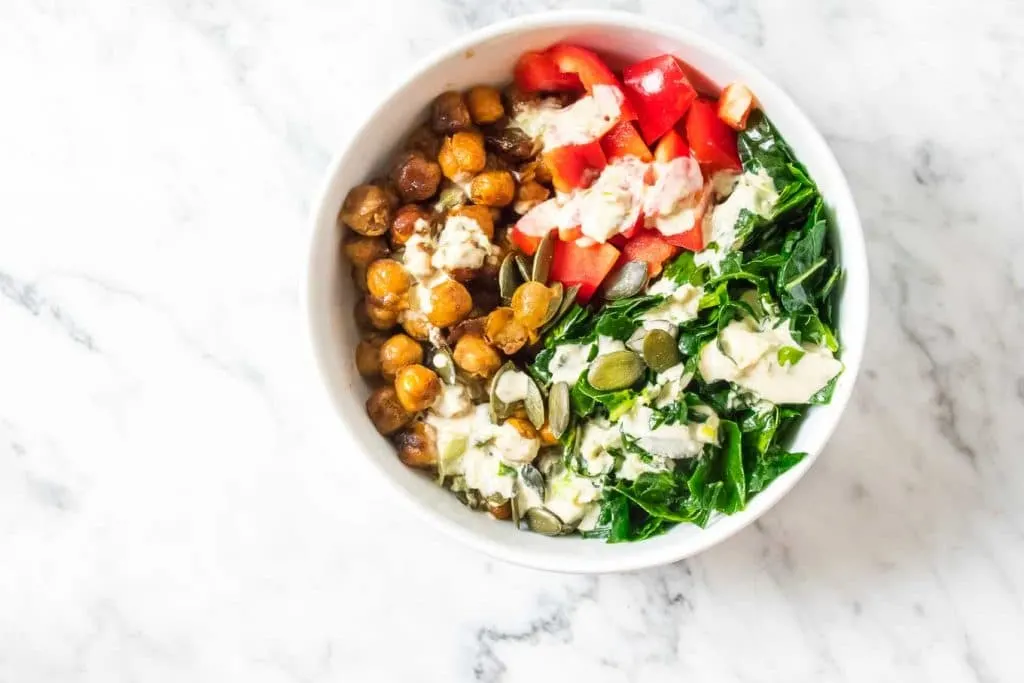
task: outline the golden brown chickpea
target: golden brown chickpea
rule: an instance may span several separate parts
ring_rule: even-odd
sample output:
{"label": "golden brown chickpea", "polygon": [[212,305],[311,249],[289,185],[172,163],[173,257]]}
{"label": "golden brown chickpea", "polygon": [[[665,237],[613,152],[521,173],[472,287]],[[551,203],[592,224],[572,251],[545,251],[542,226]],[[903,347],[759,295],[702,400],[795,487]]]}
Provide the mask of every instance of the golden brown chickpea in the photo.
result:
{"label": "golden brown chickpea", "polygon": [[405,334],[395,334],[382,343],[379,350],[379,361],[380,371],[385,379],[393,379],[402,368],[423,362],[424,354],[421,345]]}
{"label": "golden brown chickpea", "polygon": [[516,319],[530,330],[535,330],[541,326],[546,318],[549,304],[553,295],[550,289],[539,282],[532,281],[524,283],[517,288],[512,298],[511,305]]}
{"label": "golden brown chickpea", "polygon": [[470,113],[462,94],[456,91],[447,91],[438,96],[433,103],[431,115],[431,127],[437,133],[449,135],[459,131],[468,129],[472,124]]}
{"label": "golden brown chickpea", "polygon": [[486,342],[480,335],[470,333],[462,336],[454,348],[453,359],[457,366],[467,373],[478,378],[485,379],[493,375],[501,365],[501,358],[497,351]]}
{"label": "golden brown chickpea", "polygon": [[504,423],[511,426],[525,439],[538,439],[539,437],[537,431],[529,421],[520,417],[510,417]]}
{"label": "golden brown chickpea", "polygon": [[390,224],[392,212],[397,206],[396,198],[385,188],[375,184],[363,184],[351,189],[345,199],[339,213],[338,219],[357,233],[367,236],[376,236],[383,235],[387,230]]}
{"label": "golden brown chickpea", "polygon": [[488,501],[486,504],[488,512],[495,518],[499,520],[505,520],[511,518],[511,504],[509,500],[502,503]]}
{"label": "golden brown chickpea", "polygon": [[510,171],[498,170],[482,172],[474,177],[470,184],[469,192],[470,198],[474,203],[486,206],[504,207],[511,203],[515,194],[515,181]]}
{"label": "golden brown chickpea", "polygon": [[429,468],[437,466],[438,458],[436,443],[436,433],[433,427],[421,421],[416,421],[408,429],[400,433],[396,437],[399,459],[407,466],[419,468]]}
{"label": "golden brown chickpea", "polygon": [[504,109],[499,91],[493,87],[480,85],[471,88],[466,95],[467,106],[474,123],[479,124],[488,124],[500,120],[504,115]]}
{"label": "golden brown chickpea", "polygon": [[403,201],[408,203],[427,200],[436,193],[441,180],[442,173],[438,163],[428,158],[418,151],[407,151],[400,155],[393,166],[390,177]]}
{"label": "golden brown chickpea", "polygon": [[371,297],[364,298],[364,308],[367,319],[372,327],[377,330],[386,331],[391,329],[396,326],[398,322],[399,312],[380,306],[373,301]]}
{"label": "golden brown chickpea", "polygon": [[409,336],[418,341],[425,341],[429,340],[431,326],[425,314],[419,310],[411,309],[402,312],[400,319],[401,326]]}
{"label": "golden brown chickpea", "polygon": [[363,377],[372,377],[380,374],[381,369],[380,358],[380,349],[384,340],[378,336],[374,336],[361,340],[357,346],[355,358],[357,370]]}
{"label": "golden brown chickpea", "polygon": [[380,259],[371,263],[367,271],[367,282],[368,290],[377,305],[390,310],[399,311],[405,307],[408,292],[412,284],[412,279],[402,264],[392,259]]}
{"label": "golden brown chickpea", "polygon": [[365,268],[373,261],[387,256],[389,252],[387,244],[382,237],[368,237],[357,235],[347,238],[343,245],[343,252],[348,260],[355,266]]}
{"label": "golden brown chickpea", "polygon": [[404,145],[404,149],[414,151],[420,151],[428,158],[436,158],[440,149],[441,143],[441,138],[435,133],[431,129],[428,124],[423,124],[413,131],[407,139]]}
{"label": "golden brown chickpea", "polygon": [[403,206],[396,212],[389,231],[389,240],[392,246],[396,248],[405,244],[417,230],[417,223],[421,220],[430,222],[430,212],[421,206],[414,204],[408,204]]}
{"label": "golden brown chickpea", "polygon": [[430,310],[426,313],[430,323],[438,327],[450,327],[467,317],[472,309],[473,305],[471,296],[464,285],[454,280],[446,280],[430,290]]}
{"label": "golden brown chickpea", "polygon": [[487,236],[488,240],[493,240],[494,234],[494,219],[489,208],[484,206],[476,205],[465,205],[452,209],[448,214],[452,216],[460,216],[472,219],[477,223],[483,233]]}
{"label": "golden brown chickpea", "polygon": [[438,158],[443,175],[454,181],[462,182],[484,169],[486,162],[486,156],[483,137],[478,131],[462,131],[444,139]]}
{"label": "golden brown chickpea", "polygon": [[366,402],[366,410],[376,429],[383,435],[389,435],[399,430],[411,421],[413,416],[405,410],[398,399],[395,389],[390,386],[377,388],[370,396]]}
{"label": "golden brown chickpea", "polygon": [[508,356],[517,352],[525,345],[528,335],[528,330],[523,324],[516,320],[512,309],[508,307],[500,307],[495,309],[488,314],[485,329],[485,339]]}
{"label": "golden brown chickpea", "polygon": [[515,198],[514,211],[520,215],[524,215],[537,205],[546,200],[550,195],[550,190],[534,180],[522,183],[517,187]]}
{"label": "golden brown chickpea", "polygon": [[406,366],[399,370],[395,378],[395,387],[399,400],[404,408],[410,412],[418,412],[426,409],[434,403],[441,390],[441,382],[436,372],[420,364]]}

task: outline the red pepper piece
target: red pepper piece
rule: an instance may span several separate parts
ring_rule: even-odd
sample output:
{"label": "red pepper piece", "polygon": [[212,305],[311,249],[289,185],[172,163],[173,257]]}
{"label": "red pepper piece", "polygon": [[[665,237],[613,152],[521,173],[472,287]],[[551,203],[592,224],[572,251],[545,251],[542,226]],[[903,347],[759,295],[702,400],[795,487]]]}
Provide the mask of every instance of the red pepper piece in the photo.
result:
{"label": "red pepper piece", "polygon": [[677,158],[685,157],[690,155],[690,148],[687,142],[676,130],[672,129],[662,137],[654,151],[654,159],[659,162],[667,163]]}
{"label": "red pepper piece", "polygon": [[565,44],[557,44],[548,49],[548,53],[560,72],[577,75],[584,88],[588,93],[592,93],[595,86],[604,85],[617,87],[623,94],[623,100],[619,121],[631,121],[636,119],[636,113],[624,91],[622,85],[611,70],[597,54],[590,50],[575,45]]}
{"label": "red pepper piece", "polygon": [[567,145],[544,152],[544,161],[551,173],[554,186],[559,192],[569,192],[576,188],[588,188],[608,163],[598,139],[581,145]]}
{"label": "red pepper piece", "polygon": [[527,51],[521,55],[514,68],[514,79],[517,86],[526,93],[582,90],[582,85],[579,78],[576,74],[562,72],[546,52]]}
{"label": "red pepper piece", "polygon": [[693,156],[710,172],[721,170],[741,171],[742,167],[737,150],[737,139],[736,132],[723,122],[718,116],[716,103],[705,100],[697,100],[691,105],[686,121],[686,135]]}
{"label": "red pepper piece", "polygon": [[645,261],[648,265],[649,276],[653,277],[661,272],[663,264],[678,252],[678,247],[672,244],[656,230],[644,229],[628,240],[623,247],[619,263],[623,263],[634,260]]}
{"label": "red pepper piece", "polygon": [[524,253],[532,256],[536,251],[543,237],[531,235],[521,231],[517,227],[513,227],[510,236],[511,242],[515,245]]}
{"label": "red pepper piece", "polygon": [[561,283],[565,286],[579,285],[578,301],[582,303],[588,302],[618,260],[620,251],[610,244],[597,244],[583,248],[572,242],[556,242],[550,272],[550,278]]}
{"label": "red pepper piece", "polygon": [[648,59],[627,67],[623,71],[623,82],[627,97],[634,105],[644,140],[650,144],[670,130],[681,120],[697,96],[695,91],[676,57],[667,54]]}
{"label": "red pepper piece", "polygon": [[602,149],[610,162],[628,156],[633,156],[645,162],[650,162],[654,158],[650,150],[637,131],[635,125],[629,121],[621,121],[606,134],[602,140]]}

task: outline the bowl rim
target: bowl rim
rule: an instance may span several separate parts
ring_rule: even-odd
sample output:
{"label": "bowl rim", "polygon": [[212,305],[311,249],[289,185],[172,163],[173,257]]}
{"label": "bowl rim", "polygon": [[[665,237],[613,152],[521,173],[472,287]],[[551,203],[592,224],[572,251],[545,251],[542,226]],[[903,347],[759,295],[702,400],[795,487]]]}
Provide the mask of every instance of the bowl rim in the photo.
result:
{"label": "bowl rim", "polygon": [[850,209],[840,229],[843,234],[842,266],[855,265],[861,280],[844,282],[844,299],[855,298],[863,301],[862,326],[853,337],[843,336],[844,373],[853,377],[839,386],[829,405],[830,419],[823,427],[819,446],[788,473],[794,476],[773,482],[740,512],[722,517],[685,545],[648,549],[643,543],[627,544],[633,552],[604,557],[553,558],[479,535],[435,512],[429,505],[408,495],[371,456],[362,459],[408,508],[442,533],[489,556],[526,567],[564,573],[601,573],[631,571],[680,561],[715,546],[751,524],[776,505],[804,476],[826,447],[844,415],[859,375],[869,321],[869,270],[862,226],[849,183],[828,143],[813,122],[782,88],[747,60],[687,27],[617,10],[556,10],[503,20],[469,32],[428,53],[388,85],[362,113],[361,123],[343,140],[327,168],[310,209],[306,265],[300,287],[301,307],[306,320],[307,348],[312,353],[320,385],[345,433],[350,431],[327,379],[327,369],[311,295],[318,285],[316,266],[319,224],[336,218],[326,205],[335,181],[354,141],[366,134],[376,116],[406,87],[441,62],[495,38],[541,29],[601,25],[654,33],[685,44],[722,61],[739,72],[753,73],[772,92],[772,98],[785,104],[820,151],[820,162],[831,167],[841,182],[829,195],[833,205],[841,203]]}

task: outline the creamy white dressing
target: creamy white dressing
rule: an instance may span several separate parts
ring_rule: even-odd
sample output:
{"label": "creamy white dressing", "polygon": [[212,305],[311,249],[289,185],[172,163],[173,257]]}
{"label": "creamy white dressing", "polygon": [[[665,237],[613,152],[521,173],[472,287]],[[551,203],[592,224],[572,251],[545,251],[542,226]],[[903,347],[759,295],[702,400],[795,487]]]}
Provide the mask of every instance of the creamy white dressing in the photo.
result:
{"label": "creamy white dressing", "polygon": [[633,157],[628,157],[606,167],[594,183],[588,189],[576,192],[570,205],[574,211],[568,222],[579,226],[584,236],[601,243],[606,242],[610,237],[634,226],[640,217],[645,188],[644,180],[648,165]]}
{"label": "creamy white dressing", "polygon": [[[444,418],[451,418],[465,415],[470,412],[473,406],[468,389],[460,383],[452,384],[442,383],[441,391],[430,410],[435,414]],[[435,356],[434,365],[440,369],[444,365],[437,362],[442,360],[446,363],[447,359],[442,356]]]}
{"label": "creamy white dressing", "polygon": [[579,452],[586,468],[586,473],[593,476],[607,473],[614,467],[614,457],[607,451],[621,446],[621,438],[620,431],[617,425],[613,425],[605,420],[592,419],[586,423],[583,429]]}
{"label": "creamy white dressing", "polygon": [[445,270],[468,269],[479,269],[493,250],[492,244],[475,219],[465,216],[449,216],[437,240],[436,248],[431,259],[432,268]]}
{"label": "creamy white dressing", "polygon": [[516,370],[510,370],[502,373],[499,377],[495,387],[495,394],[504,403],[509,404],[525,400],[528,390],[530,380],[526,373]]}
{"label": "creamy white dressing", "polygon": [[678,158],[666,163],[658,162],[651,164],[655,182],[645,190],[643,201],[643,209],[647,224],[657,228],[663,234],[667,236],[682,234],[694,228],[703,182],[703,177],[698,163],[689,156]]}
{"label": "creamy white dressing", "polygon": [[575,384],[579,377],[587,368],[589,361],[589,357],[593,347],[591,344],[565,344],[557,346],[548,366],[552,383],[564,382],[570,385]]}
{"label": "creamy white dressing", "polygon": [[674,290],[667,294],[665,300],[645,312],[640,318],[646,321],[665,321],[678,325],[696,318],[698,314],[698,308],[700,300],[703,295],[703,288],[686,283],[686,284],[676,286]]}
{"label": "creamy white dressing", "polygon": [[669,469],[669,460],[658,456],[652,456],[647,459],[643,458],[635,452],[629,451],[625,455],[616,473],[617,479],[633,481],[637,479],[640,475],[645,473],[665,471]]}
{"label": "creamy white dressing", "polygon": [[652,430],[650,426],[654,411],[649,406],[637,404],[625,415],[619,421],[621,432],[637,439],[637,444],[644,450],[654,455],[675,459],[695,457],[701,454],[704,444],[716,442],[717,437],[718,417],[709,416],[707,422],[665,425],[661,425]]}
{"label": "creamy white dressing", "polygon": [[544,149],[548,150],[569,145],[579,145],[597,140],[613,127],[620,116],[624,95],[617,86],[595,85],[590,94],[580,98],[565,108],[559,107],[552,100],[545,100],[535,105],[526,105],[520,108],[513,119],[515,125],[533,138],[542,140]]}
{"label": "creamy white dressing", "polygon": [[544,505],[564,522],[570,524],[585,517],[592,504],[599,500],[601,496],[601,486],[600,481],[577,475],[567,469],[547,480]]}
{"label": "creamy white dressing", "polygon": [[597,356],[601,356],[605,355],[626,349],[624,342],[605,335],[600,335],[598,338],[598,349]]}
{"label": "creamy white dressing", "polygon": [[695,255],[695,262],[699,265],[709,265],[717,272],[723,259],[728,253],[740,247],[736,227],[741,214],[744,210],[765,218],[769,218],[779,197],[772,178],[762,169],[755,173],[742,173],[729,192],[728,186],[731,182],[727,176],[716,176],[716,192],[720,189],[728,193],[728,198],[723,202],[715,206],[706,216],[703,224],[704,244],[712,245]]}
{"label": "creamy white dressing", "polygon": [[[830,350],[823,346],[801,345],[796,343],[785,321],[769,320],[765,329],[759,328],[756,322],[748,318],[730,323],[717,337],[701,349],[699,366],[701,374],[707,382],[722,380],[731,382],[758,395],[762,399],[778,404],[793,404],[806,403],[843,369],[842,363],[835,359]],[[779,358],[779,351],[785,347],[804,352],[797,362],[783,364]]]}

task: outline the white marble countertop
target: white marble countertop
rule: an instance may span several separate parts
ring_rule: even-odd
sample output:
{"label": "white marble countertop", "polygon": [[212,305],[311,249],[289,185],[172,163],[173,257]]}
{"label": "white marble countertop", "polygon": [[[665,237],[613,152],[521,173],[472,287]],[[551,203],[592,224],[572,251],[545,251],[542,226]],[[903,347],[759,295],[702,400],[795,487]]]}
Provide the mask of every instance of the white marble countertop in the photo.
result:
{"label": "white marble countertop", "polygon": [[[1014,0],[968,1],[506,0],[99,2],[16,0],[0,3],[0,424],[0,682],[9,683],[104,681],[545,681],[744,681],[1021,681],[1024,676],[1024,170],[1020,148],[1024,116],[1024,5]],[[657,570],[599,577],[560,576],[507,566],[457,546],[390,506],[375,481],[357,468],[312,373],[298,302],[309,206],[321,174],[362,108],[417,56],[494,19],[557,6],[610,6],[690,25],[756,62],[796,97],[827,136],[851,181],[864,221],[873,271],[871,325],[865,370],[838,434],[807,478],[761,522],[699,557]]]}

